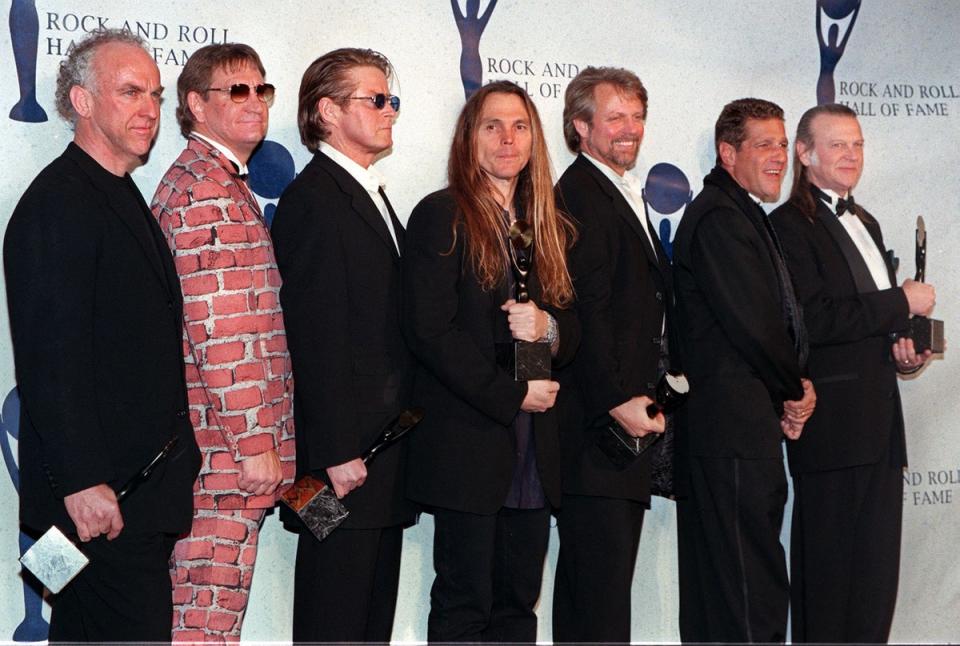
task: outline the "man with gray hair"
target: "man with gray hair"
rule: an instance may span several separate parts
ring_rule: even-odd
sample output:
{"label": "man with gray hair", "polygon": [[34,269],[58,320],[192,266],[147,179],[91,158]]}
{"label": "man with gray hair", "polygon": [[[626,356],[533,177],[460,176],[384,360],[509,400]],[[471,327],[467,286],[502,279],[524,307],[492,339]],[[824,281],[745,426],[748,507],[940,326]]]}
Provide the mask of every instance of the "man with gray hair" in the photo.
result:
{"label": "man with gray hair", "polygon": [[[60,67],[56,96],[58,111],[74,128],[74,138],[63,154],[44,169],[25,192],[11,218],[3,244],[8,306],[22,410],[19,449],[21,479],[20,519],[27,532],[39,534],[54,525],[81,544],[90,564],[60,593],[52,597],[50,642],[169,641],[172,610],[168,561],[177,534],[190,530],[192,505],[191,492],[200,460],[189,419],[181,348],[182,302],[173,260],[160,231],[129,173],[142,164],[157,133],[161,92],[159,70],[139,38],[120,30],[97,31],[78,43]],[[116,492],[166,450],[166,456],[120,505]]]}
{"label": "man with gray hair", "polygon": [[557,183],[558,204],[575,220],[579,238],[570,254],[570,269],[574,282],[582,334],[581,346],[574,363],[559,374],[563,468],[563,498],[558,520],[560,547],[553,607],[553,638],[565,642],[629,642],[632,579],[644,514],[650,500],[651,452],[646,452],[625,468],[618,467],[597,447],[596,438],[607,424],[616,423],[633,438],[665,431],[664,415],[647,416],[658,377],[667,366],[666,332],[672,295],[669,262],[642,204],[640,180],[628,172],[635,165],[644,131],[647,108],[647,91],[635,74],[625,69],[587,67],[571,81],[565,93],[564,132],[568,148],[578,156]]}

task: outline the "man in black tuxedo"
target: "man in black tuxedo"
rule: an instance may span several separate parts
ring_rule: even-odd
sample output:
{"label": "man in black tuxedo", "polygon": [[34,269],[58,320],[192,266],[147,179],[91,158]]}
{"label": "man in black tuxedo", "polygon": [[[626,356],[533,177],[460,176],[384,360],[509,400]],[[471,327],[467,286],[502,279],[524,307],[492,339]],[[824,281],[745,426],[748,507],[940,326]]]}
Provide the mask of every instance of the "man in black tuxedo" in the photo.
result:
{"label": "man in black tuxedo", "polygon": [[560,547],[553,606],[553,636],[556,641],[629,642],[632,579],[644,514],[650,499],[650,452],[622,471],[596,446],[600,423],[614,418],[629,434],[637,437],[665,431],[663,414],[650,418],[644,409],[652,403],[665,344],[668,308],[672,300],[670,267],[654,228],[644,213],[639,179],[627,172],[635,165],[644,130],[648,93],[636,75],[624,69],[587,67],[570,82],[565,95],[564,132],[569,149],[579,155],[556,184],[558,205],[574,219],[579,237],[569,257],[577,298],[577,311],[582,329],[582,345],[571,367],[560,372],[561,441],[563,465],[563,498],[558,520]]}
{"label": "man in black tuxedo", "polygon": [[316,59],[304,73],[299,96],[300,138],[315,156],[281,196],[271,231],[282,282],[280,294],[294,374],[297,474],[311,473],[328,481],[351,513],[343,525],[321,543],[301,524],[295,575],[293,640],[331,642],[390,641],[398,586],[403,527],[413,521],[413,509],[404,497],[404,443],[381,453],[369,474],[360,457],[408,399],[410,361],[400,328],[400,257],[405,233],[392,208],[372,163],[392,146],[392,127],[399,108],[399,98],[390,94],[388,79],[392,69],[385,56],[369,50],[339,49]]}
{"label": "man in black tuxedo", "polygon": [[880,643],[888,639],[896,600],[899,565],[903,483],[902,470],[906,465],[904,426],[896,374],[919,371],[931,353],[916,354],[911,340],[902,339],[891,345],[890,334],[907,328],[909,315],[929,315],[935,301],[934,287],[908,279],[898,288],[877,220],[853,201],[852,193],[863,169],[863,137],[855,112],[843,105],[829,104],[809,109],[800,119],[795,145],[793,190],[789,201],[772,213],[770,220],[779,235],[803,311],[810,340],[809,374],[818,391],[818,405],[801,438],[787,445],[795,493],[791,545],[792,632],[794,641]]}
{"label": "man in black tuxedo", "polygon": [[[181,347],[182,301],[174,263],[161,233],[129,173],[143,163],[157,131],[161,90],[159,70],[140,39],[123,31],[101,31],[77,43],[61,65],[57,83],[58,112],[74,127],[74,137],[64,153],[38,175],[18,204],[5,234],[4,249],[8,304],[21,404],[19,459],[21,478],[20,518],[27,531],[41,533],[53,525],[80,542],[90,564],[54,598],[49,637],[51,641],[170,641],[172,606],[168,561],[177,534],[189,530],[192,514],[192,486],[199,467],[199,454],[187,414],[187,400]],[[120,505],[115,494],[174,438],[178,440],[175,451]]]}
{"label": "man in black tuxedo", "polygon": [[704,179],[704,189],[686,209],[674,240],[674,262],[680,350],[691,388],[687,404],[679,411],[677,449],[678,527],[681,639],[696,642],[781,642],[785,640],[789,592],[785,559],[779,539],[787,490],[781,447],[782,436],[797,437],[816,402],[810,381],[801,378],[807,349],[804,327],[780,248],[759,202],[777,201],[787,160],[783,113],[776,104],[757,99],[741,99],[725,106],[715,126],[717,165]]}

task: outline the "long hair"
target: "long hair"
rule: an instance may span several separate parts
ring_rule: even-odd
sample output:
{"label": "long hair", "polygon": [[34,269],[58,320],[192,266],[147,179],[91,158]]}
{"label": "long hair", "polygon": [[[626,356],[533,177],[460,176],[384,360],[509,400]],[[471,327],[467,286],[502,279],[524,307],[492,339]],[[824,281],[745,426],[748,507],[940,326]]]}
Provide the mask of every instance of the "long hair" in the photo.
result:
{"label": "long hair", "polygon": [[[815,219],[817,203],[811,191],[811,186],[806,168],[801,162],[797,148],[797,144],[801,142],[809,149],[815,145],[812,127],[813,122],[818,115],[832,115],[856,118],[856,112],[847,106],[833,103],[816,106],[807,110],[801,117],[798,123],[794,146],[793,163],[793,181],[790,195],[788,202],[794,205],[804,217],[811,221]],[[858,217],[865,219],[857,205],[856,209]]]}
{"label": "long hair", "polygon": [[534,233],[534,266],[539,280],[543,302],[558,307],[567,307],[573,301],[573,285],[567,268],[566,253],[576,237],[575,229],[567,217],[556,209],[550,161],[537,109],[525,91],[513,82],[497,81],[484,86],[474,93],[464,106],[457,120],[448,163],[448,184],[458,210],[453,226],[454,241],[462,229],[467,256],[483,290],[490,290],[504,281],[509,255],[507,226],[493,186],[481,168],[476,153],[479,122],[486,97],[494,93],[511,94],[522,100],[530,119],[532,146],[530,160],[518,177],[515,197]]}

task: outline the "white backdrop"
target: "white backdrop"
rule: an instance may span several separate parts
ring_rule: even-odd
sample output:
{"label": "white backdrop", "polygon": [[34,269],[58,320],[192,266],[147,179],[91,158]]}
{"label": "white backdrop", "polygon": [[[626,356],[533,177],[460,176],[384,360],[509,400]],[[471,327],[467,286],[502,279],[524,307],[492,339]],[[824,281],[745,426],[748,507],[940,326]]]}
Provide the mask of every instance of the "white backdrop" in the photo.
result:
{"label": "white backdrop", "polygon": [[[0,228],[6,223],[21,193],[40,169],[63,150],[72,133],[55,115],[53,95],[57,64],[74,39],[99,24],[143,30],[153,45],[167,91],[160,134],[149,162],[133,175],[148,200],[164,170],[184,145],[174,119],[176,79],[185,58],[200,45],[227,40],[247,43],[257,49],[278,92],[268,139],[288,150],[298,170],[309,160],[296,131],[296,96],[302,71],[317,55],[340,46],[370,47],[386,53],[396,67],[403,105],[392,154],[378,164],[402,220],[422,196],[442,186],[451,128],[465,96],[460,73],[461,39],[449,0],[414,0],[391,3],[355,0],[348,3],[238,0],[227,4],[172,0],[161,3],[97,0],[14,0],[0,4],[11,16],[0,29],[0,143],[5,171],[0,176]],[[713,162],[712,126],[723,104],[748,95],[774,100],[786,109],[788,134],[802,111],[816,103],[821,64],[816,25],[818,0],[769,3],[756,0],[645,1],[498,0],[478,46],[484,81],[505,77],[525,84],[540,109],[557,173],[573,160],[563,144],[561,129],[562,93],[571,76],[586,65],[616,65],[636,70],[651,94],[647,130],[636,171],[655,196],[653,166],[664,163],[686,176],[695,195]],[[960,208],[960,127],[960,2],[949,0],[868,0],[852,22],[848,14],[858,0],[820,0],[837,20],[838,42],[851,31],[835,73],[836,98],[857,108],[867,141],[866,170],[856,197],[882,221],[887,242],[902,259],[900,280],[913,273],[913,220],[924,214],[929,234],[928,279],[938,287],[937,315],[953,331],[958,305],[960,226],[952,221]],[[960,531],[960,401],[955,394],[960,372],[947,354],[916,379],[902,383],[908,430],[910,467],[906,477],[904,543],[900,595],[891,641],[960,642],[960,565],[954,555]],[[634,584],[633,640],[678,641],[675,520],[672,503],[657,499],[645,523]],[[294,541],[271,516],[267,521],[243,639],[289,641]],[[431,567],[432,521],[426,517],[406,534],[394,640],[424,641]],[[37,612],[26,612],[19,570],[16,493],[12,478],[0,475],[0,641],[38,624]],[[35,59],[37,101],[50,119],[29,123],[6,116],[16,102]],[[550,640],[550,610],[557,541],[552,533],[539,612],[541,640]],[[15,386],[6,315],[0,314],[0,397]],[[3,440],[16,452],[15,407],[3,408]],[[259,195],[267,208],[277,187],[266,163]],[[652,201],[654,223],[666,218],[674,227],[683,209],[668,214],[655,208],[669,203]],[[831,19],[823,19],[823,42],[830,42]],[[29,19],[37,15],[35,57]]]}

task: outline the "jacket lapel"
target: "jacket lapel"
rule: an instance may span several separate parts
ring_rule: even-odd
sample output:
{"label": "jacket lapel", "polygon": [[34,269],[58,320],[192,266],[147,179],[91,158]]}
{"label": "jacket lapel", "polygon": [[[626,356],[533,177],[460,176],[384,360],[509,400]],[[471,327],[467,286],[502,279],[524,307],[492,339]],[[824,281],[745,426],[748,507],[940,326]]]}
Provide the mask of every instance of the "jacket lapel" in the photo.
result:
{"label": "jacket lapel", "polygon": [[817,203],[817,219],[827,232],[843,256],[858,293],[866,293],[878,291],[877,286],[862,255],[838,218],[821,200],[814,196]]}
{"label": "jacket lapel", "polygon": [[646,220],[651,236],[647,236],[633,209],[627,202],[620,190],[588,159],[581,154],[575,159],[595,182],[600,189],[610,201],[612,210],[622,219],[623,219],[639,238],[650,265],[654,267],[659,273],[664,274],[664,268],[661,264],[662,247],[658,254],[650,245],[651,238],[659,245],[659,239],[648,218]]}
{"label": "jacket lapel", "polygon": [[[322,152],[316,152],[314,159],[319,165],[331,175],[343,192],[351,197],[351,205],[353,209],[366,224],[371,227],[389,249],[396,263],[400,263],[400,258],[392,237],[387,229],[385,221],[376,205],[364,187],[359,184],[346,170]],[[396,218],[391,209],[393,208],[388,205],[392,220]],[[400,238],[398,233],[398,244]]]}

